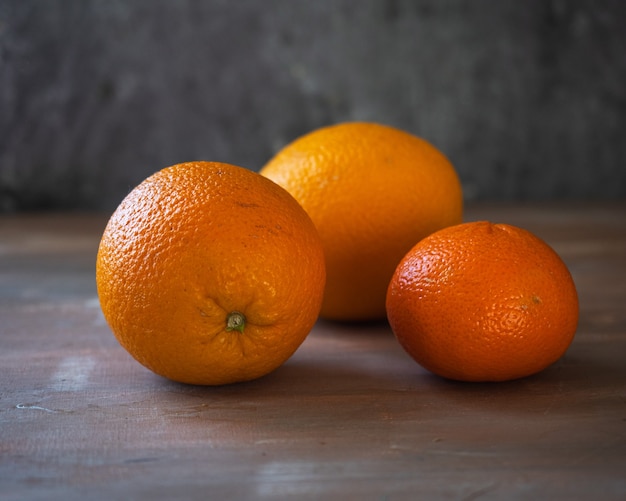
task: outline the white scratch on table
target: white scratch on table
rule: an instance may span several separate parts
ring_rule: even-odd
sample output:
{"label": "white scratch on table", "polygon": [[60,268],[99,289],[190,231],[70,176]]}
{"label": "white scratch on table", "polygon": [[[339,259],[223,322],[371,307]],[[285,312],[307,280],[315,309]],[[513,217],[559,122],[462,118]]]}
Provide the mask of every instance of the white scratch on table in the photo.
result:
{"label": "white scratch on table", "polygon": [[17,410],[18,409],[37,410],[39,410],[44,411],[50,413],[55,413],[56,411],[54,410],[39,406],[36,405],[24,404],[21,403],[16,405]]}

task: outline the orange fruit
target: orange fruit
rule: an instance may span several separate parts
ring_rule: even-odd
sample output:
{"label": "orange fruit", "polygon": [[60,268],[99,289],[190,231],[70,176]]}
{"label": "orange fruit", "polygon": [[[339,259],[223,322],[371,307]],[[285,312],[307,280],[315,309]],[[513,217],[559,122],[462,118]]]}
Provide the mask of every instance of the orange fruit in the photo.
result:
{"label": "orange fruit", "polygon": [[386,302],[389,322],[399,342],[412,358],[428,370],[446,378],[464,381],[504,381],[532,375],[551,365],[563,355],[572,341],[577,327],[579,308],[575,284],[565,264],[553,249],[535,235],[519,227],[482,221],[461,224],[435,232],[415,245],[399,264],[390,283]]}
{"label": "orange fruit", "polygon": [[406,132],[379,123],[345,123],[318,129],[297,139],[283,148],[259,172],[281,185],[295,197],[310,215],[322,238],[326,257],[327,281],[321,313],[324,318],[339,320],[370,320],[385,318],[385,297],[388,284],[398,262],[417,241],[438,229],[462,222],[462,194],[460,182],[452,165],[442,153],[426,141]]}
{"label": "orange fruit", "polygon": [[215,385],[255,379],[274,370],[290,357],[304,340],[318,317],[325,280],[323,248],[315,227],[307,214],[285,190],[257,173],[225,163],[195,162],[175,165],[155,173],[130,192],[110,218],[101,240],[97,257],[96,277],[99,298],[104,316],[121,345],[139,362],[159,375],[183,383]]}

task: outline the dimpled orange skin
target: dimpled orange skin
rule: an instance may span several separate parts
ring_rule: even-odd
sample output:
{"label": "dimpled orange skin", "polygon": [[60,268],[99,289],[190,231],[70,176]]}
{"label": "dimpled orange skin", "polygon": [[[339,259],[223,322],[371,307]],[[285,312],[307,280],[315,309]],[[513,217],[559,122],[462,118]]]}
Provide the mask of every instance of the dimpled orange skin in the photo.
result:
{"label": "dimpled orange skin", "polygon": [[[285,190],[254,172],[233,165],[211,162],[193,162],[173,166],[155,173],[131,192],[113,214],[103,234],[98,253],[96,275],[99,297],[104,316],[121,345],[139,362],[156,373],[179,382],[206,385],[217,385],[255,379],[273,371],[291,356],[304,340],[318,317],[325,279],[324,257],[320,239],[308,215]],[[243,332],[227,329],[229,313],[242,312],[246,321]]]}
{"label": "dimpled orange skin", "polygon": [[372,123],[352,122],[321,128],[299,138],[282,149],[259,172],[281,185],[295,197],[310,215],[320,233],[326,254],[327,282],[321,315],[328,319],[354,321],[381,319],[385,317],[385,297],[388,284],[398,262],[417,241],[438,229],[461,222],[463,206],[461,185],[453,167],[445,156],[427,141],[393,127]]}
{"label": "dimpled orange skin", "polygon": [[400,263],[390,283],[387,298],[388,320],[399,342],[413,359],[430,371],[446,378],[463,381],[506,381],[535,374],[557,361],[566,351],[573,339],[577,327],[579,307],[575,285],[568,269],[556,252],[543,241],[526,230],[505,224],[493,224],[485,221],[466,223],[438,231],[417,244]]}

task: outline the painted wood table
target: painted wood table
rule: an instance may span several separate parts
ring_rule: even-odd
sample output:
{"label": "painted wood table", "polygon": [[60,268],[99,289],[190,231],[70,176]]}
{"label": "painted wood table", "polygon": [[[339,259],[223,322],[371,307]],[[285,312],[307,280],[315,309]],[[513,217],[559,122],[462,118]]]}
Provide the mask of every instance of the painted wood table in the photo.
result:
{"label": "painted wood table", "polygon": [[279,370],[255,382],[212,388],[177,384],[156,376],[135,362],[117,343],[100,313],[94,278],[95,253],[107,216],[66,214],[0,216],[0,500],[325,499],[357,500],[437,499],[626,499],[626,202],[574,205],[542,204],[469,206],[466,220],[485,219],[519,225],[533,231],[552,245],[568,264],[578,287],[581,305],[579,329],[571,347],[560,361],[536,376],[507,383],[469,384],[449,382],[425,372],[403,352],[386,323],[355,325],[320,321],[294,356]]}

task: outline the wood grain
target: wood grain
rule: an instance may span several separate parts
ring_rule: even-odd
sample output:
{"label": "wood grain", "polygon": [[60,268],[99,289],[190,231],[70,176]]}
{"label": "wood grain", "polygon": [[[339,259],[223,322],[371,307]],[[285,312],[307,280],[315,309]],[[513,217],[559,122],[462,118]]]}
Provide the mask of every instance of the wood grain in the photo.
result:
{"label": "wood grain", "polygon": [[466,219],[486,219],[517,224],[537,233],[560,253],[572,271],[581,299],[581,322],[574,342],[562,360],[538,375],[507,384],[464,384],[445,381],[422,370],[402,351],[385,323],[360,325],[319,322],[297,353],[280,369],[258,381],[216,388],[193,387],[165,381],[137,364],[117,343],[105,323],[98,306],[93,273],[95,253],[107,217],[94,215],[25,215],[0,218],[0,498],[4,500],[83,499],[377,499],[626,499],[626,203],[570,206],[549,204],[540,206],[490,205],[468,207]]}

